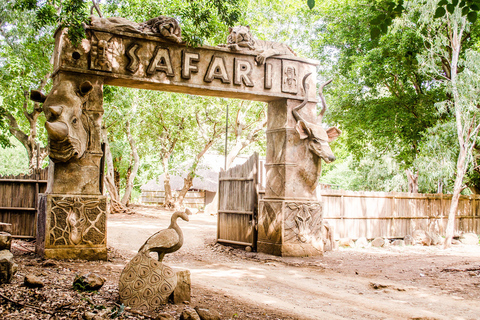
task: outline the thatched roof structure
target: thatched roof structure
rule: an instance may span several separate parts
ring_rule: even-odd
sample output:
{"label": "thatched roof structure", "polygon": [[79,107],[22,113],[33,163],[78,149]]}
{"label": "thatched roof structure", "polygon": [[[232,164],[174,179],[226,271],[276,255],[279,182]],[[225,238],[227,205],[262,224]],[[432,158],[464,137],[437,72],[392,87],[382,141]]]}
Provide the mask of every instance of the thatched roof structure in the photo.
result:
{"label": "thatched roof structure", "polygon": [[[200,163],[196,172],[197,177],[194,177],[192,189],[209,191],[210,192],[217,192],[218,188],[218,177],[220,170],[224,168],[224,157],[217,155],[205,155]],[[165,175],[163,174],[158,177],[157,182],[155,180],[151,180],[146,184],[141,187],[141,191],[164,191],[164,183]],[[187,175],[186,169],[182,175],[170,175],[170,183],[172,190],[181,190],[184,184],[184,179]],[[248,157],[237,157],[234,162],[234,165],[242,164],[246,161]],[[191,165],[191,161],[182,164],[181,167],[187,168]]]}

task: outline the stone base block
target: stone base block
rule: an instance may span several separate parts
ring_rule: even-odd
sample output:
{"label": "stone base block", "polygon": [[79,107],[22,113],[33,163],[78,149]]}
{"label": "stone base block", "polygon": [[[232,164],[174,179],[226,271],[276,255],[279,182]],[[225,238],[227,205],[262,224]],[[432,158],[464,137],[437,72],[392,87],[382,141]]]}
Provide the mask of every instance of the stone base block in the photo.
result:
{"label": "stone base block", "polygon": [[317,201],[270,200],[266,199],[259,202],[258,236],[257,249],[260,252],[281,256],[293,256],[298,257],[323,255],[324,247],[324,242],[322,237],[323,223],[323,218],[322,203]]}
{"label": "stone base block", "polygon": [[107,260],[107,248],[53,248],[43,250],[43,254],[37,251],[37,253],[41,255],[42,258],[46,259],[63,260],[70,259],[87,260],[91,261],[98,260]]}
{"label": "stone base block", "polygon": [[42,258],[57,259],[107,260],[106,237],[106,196],[99,196],[48,194],[40,194],[39,199],[39,209],[37,223],[37,232],[36,251]]}
{"label": "stone base block", "polygon": [[12,238],[10,233],[0,231],[0,250],[11,250],[11,242]]}
{"label": "stone base block", "polygon": [[185,302],[191,302],[191,274],[189,270],[184,270],[180,271],[176,271],[177,279],[177,284],[173,292],[170,297],[170,301],[171,301],[175,304],[181,304]]}
{"label": "stone base block", "polygon": [[17,270],[17,266],[14,262],[13,259],[13,255],[10,251],[6,250],[2,250],[1,252],[0,250],[0,284],[6,283],[10,283],[14,274],[15,274]]}

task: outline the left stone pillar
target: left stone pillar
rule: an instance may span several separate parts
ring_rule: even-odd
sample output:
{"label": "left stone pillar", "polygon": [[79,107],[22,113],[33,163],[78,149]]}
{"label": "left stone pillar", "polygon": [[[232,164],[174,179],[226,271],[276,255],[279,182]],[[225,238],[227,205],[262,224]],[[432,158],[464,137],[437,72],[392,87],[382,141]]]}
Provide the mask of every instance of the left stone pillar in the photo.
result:
{"label": "left stone pillar", "polygon": [[59,72],[54,76],[52,91],[46,96],[32,93],[32,99],[43,103],[43,108],[47,121],[45,126],[48,131],[50,160],[47,191],[39,196],[39,207],[37,223],[36,253],[45,258],[63,259],[107,260],[106,239],[106,197],[102,195],[102,174],[101,123],[103,112],[103,77],[89,76]]}

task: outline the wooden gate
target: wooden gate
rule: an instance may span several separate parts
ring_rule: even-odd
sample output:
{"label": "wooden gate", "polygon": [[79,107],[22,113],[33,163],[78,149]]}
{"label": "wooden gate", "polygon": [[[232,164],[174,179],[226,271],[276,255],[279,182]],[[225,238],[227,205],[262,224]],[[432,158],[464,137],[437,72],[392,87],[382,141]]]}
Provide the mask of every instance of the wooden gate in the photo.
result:
{"label": "wooden gate", "polygon": [[257,204],[258,202],[256,188],[258,179],[259,153],[255,153],[242,165],[236,166],[226,171],[221,171],[219,175],[219,204],[217,228],[217,242],[249,246],[256,250],[257,234],[256,228],[257,216]]}
{"label": "wooden gate", "polygon": [[12,236],[16,238],[35,238],[36,234],[36,223],[38,204],[38,194],[46,191],[47,182],[48,168],[38,170],[34,173],[29,175],[22,174],[15,176],[0,176],[0,222],[8,223],[12,224]]}

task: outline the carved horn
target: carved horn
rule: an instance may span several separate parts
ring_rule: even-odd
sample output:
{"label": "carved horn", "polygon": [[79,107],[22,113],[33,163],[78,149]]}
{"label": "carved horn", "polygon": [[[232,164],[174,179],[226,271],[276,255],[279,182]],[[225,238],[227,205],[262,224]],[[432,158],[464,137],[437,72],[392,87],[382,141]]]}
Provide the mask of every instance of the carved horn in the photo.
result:
{"label": "carved horn", "polygon": [[309,73],[305,75],[302,81],[302,83],[305,93],[305,97],[303,102],[292,110],[292,113],[297,122],[301,120],[303,120],[298,111],[306,105],[308,101],[308,92],[309,86],[306,82],[307,78],[312,74],[310,73]]}
{"label": "carved horn", "polygon": [[334,79],[331,79],[320,85],[319,90],[319,96],[321,100],[322,104],[322,109],[318,117],[317,116],[317,121],[318,123],[322,121],[323,116],[326,110],[326,103],[325,99],[323,95],[323,89],[326,85],[330,84],[333,80]]}
{"label": "carved horn", "polygon": [[45,125],[47,131],[50,138],[56,141],[61,141],[65,139],[68,135],[68,127],[62,122],[46,122]]}

